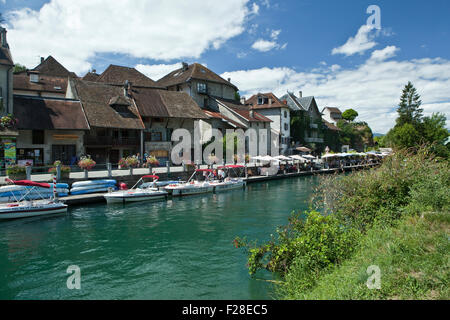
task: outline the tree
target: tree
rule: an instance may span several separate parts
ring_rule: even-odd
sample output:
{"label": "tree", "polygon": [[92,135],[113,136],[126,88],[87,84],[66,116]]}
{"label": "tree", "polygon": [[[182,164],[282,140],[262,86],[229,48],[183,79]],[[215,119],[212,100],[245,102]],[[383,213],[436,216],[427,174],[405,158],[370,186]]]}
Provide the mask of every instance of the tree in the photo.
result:
{"label": "tree", "polygon": [[424,117],[422,126],[423,130],[423,137],[425,141],[431,143],[435,142],[442,143],[449,135],[448,131],[446,128],[446,118],[444,114],[438,113],[433,113],[431,117]]}
{"label": "tree", "polygon": [[18,73],[24,71],[26,71],[27,70],[26,66],[22,65],[18,63],[17,62],[14,66],[13,73]]}
{"label": "tree", "polygon": [[397,110],[399,116],[396,121],[398,126],[402,126],[406,123],[412,124],[417,130],[421,122],[423,109],[420,108],[422,102],[419,95],[411,82],[408,83],[403,90],[402,93],[399,106]]}
{"label": "tree", "polygon": [[342,115],[342,118],[349,121],[354,121],[358,116],[358,112],[357,112],[353,109],[349,109],[345,111],[344,111]]}
{"label": "tree", "polygon": [[240,101],[241,98],[240,95],[239,91],[235,91],[235,97],[234,97],[236,101]]}

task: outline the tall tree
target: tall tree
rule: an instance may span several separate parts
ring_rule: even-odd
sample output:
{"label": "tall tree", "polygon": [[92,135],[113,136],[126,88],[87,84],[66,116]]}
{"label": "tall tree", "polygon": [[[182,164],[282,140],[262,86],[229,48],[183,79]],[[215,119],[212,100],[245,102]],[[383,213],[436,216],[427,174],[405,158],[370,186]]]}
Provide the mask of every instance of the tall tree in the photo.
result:
{"label": "tall tree", "polygon": [[408,83],[403,90],[402,93],[399,106],[397,110],[399,116],[396,121],[397,126],[402,126],[407,123],[413,125],[417,130],[422,119],[422,115],[423,109],[420,108],[422,102],[419,95],[411,82]]}
{"label": "tall tree", "polygon": [[353,109],[348,109],[344,111],[342,115],[342,118],[349,121],[354,121],[359,114],[358,113],[358,112]]}

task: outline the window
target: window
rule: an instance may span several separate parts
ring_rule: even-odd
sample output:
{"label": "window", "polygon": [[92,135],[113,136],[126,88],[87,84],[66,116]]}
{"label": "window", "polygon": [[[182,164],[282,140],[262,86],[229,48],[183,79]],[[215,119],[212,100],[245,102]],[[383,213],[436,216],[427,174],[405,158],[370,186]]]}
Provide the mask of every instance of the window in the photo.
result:
{"label": "window", "polygon": [[32,73],[31,75],[30,73],[30,80],[31,82],[35,82],[35,83],[39,82],[39,75],[37,74]]}
{"label": "window", "polygon": [[162,141],[162,133],[160,132],[153,132],[150,137],[151,141]]}
{"label": "window", "polygon": [[284,111],[284,117],[287,118],[287,111]]}
{"label": "window", "polygon": [[285,123],[284,126],[285,131],[288,131],[289,127],[287,123]]}
{"label": "window", "polygon": [[258,97],[258,105],[262,105],[263,103],[263,97]]}
{"label": "window", "polygon": [[32,144],[45,144],[45,137],[44,130],[33,130],[32,133]]}
{"label": "window", "polygon": [[198,93],[202,93],[206,94],[207,92],[207,87],[205,83],[198,83],[197,85],[197,89]]}

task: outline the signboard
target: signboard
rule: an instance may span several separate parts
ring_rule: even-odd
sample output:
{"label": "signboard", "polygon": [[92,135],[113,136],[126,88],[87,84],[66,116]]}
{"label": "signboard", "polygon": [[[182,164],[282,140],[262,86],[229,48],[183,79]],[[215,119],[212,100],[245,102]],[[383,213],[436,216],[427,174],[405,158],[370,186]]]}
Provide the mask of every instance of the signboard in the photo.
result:
{"label": "signboard", "polygon": [[5,142],[4,145],[4,155],[5,163],[6,165],[15,164],[16,160],[16,144],[12,142]]}

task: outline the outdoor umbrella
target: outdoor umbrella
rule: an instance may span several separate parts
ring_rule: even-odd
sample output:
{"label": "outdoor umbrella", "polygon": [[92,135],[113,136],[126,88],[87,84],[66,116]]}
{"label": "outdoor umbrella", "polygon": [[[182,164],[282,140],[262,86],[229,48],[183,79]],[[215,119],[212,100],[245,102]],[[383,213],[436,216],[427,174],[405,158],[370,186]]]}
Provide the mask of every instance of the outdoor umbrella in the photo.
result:
{"label": "outdoor umbrella", "polygon": [[296,149],[297,151],[306,152],[311,152],[312,150],[308,148],[304,147],[297,147]]}

